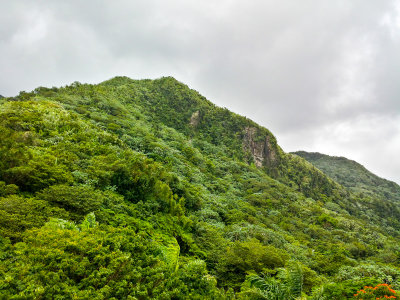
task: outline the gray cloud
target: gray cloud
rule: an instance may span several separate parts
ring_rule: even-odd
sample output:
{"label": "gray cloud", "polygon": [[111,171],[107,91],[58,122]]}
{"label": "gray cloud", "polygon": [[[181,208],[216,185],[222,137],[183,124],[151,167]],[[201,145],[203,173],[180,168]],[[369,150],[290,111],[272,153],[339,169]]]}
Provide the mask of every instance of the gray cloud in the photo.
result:
{"label": "gray cloud", "polygon": [[216,103],[255,120],[273,131],[286,151],[302,149],[346,156],[359,161],[378,175],[400,182],[400,161],[396,159],[400,149],[400,86],[396,81],[400,73],[400,0],[363,0],[345,1],[312,0],[296,1],[259,0],[245,1],[234,0],[212,1],[146,0],[92,1],[39,1],[17,0],[0,2],[0,8],[3,13],[0,23],[0,94],[8,96],[40,86],[64,85],[76,80],[84,82],[99,82],[117,75],[126,75],[133,78],[153,78],[170,75],[188,84]]}

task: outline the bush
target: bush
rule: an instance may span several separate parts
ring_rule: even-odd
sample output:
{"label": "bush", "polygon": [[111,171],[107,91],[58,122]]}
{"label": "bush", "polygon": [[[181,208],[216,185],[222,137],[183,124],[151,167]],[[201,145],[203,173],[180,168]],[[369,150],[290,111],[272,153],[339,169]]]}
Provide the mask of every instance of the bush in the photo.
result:
{"label": "bush", "polygon": [[355,299],[360,299],[364,300],[373,299],[373,300],[378,299],[397,299],[397,294],[395,290],[391,289],[390,285],[386,284],[378,284],[378,285],[374,287],[370,286],[364,286],[364,288],[358,291],[357,292],[354,296]]}
{"label": "bush", "polygon": [[224,281],[230,282],[232,287],[238,288],[240,282],[244,281],[247,272],[252,271],[258,273],[268,269],[273,269],[283,267],[288,257],[285,251],[269,245],[267,246],[262,245],[257,239],[253,239],[243,242],[234,242],[231,247],[230,246],[223,260],[218,267],[217,271]]}
{"label": "bush", "polygon": [[104,201],[104,195],[100,192],[95,190],[89,186],[78,186],[58,185],[54,185],[36,194],[37,198],[48,202],[53,205],[60,207],[71,213],[72,219],[77,220],[82,218],[82,216],[87,214],[90,212],[98,210],[100,206]]}

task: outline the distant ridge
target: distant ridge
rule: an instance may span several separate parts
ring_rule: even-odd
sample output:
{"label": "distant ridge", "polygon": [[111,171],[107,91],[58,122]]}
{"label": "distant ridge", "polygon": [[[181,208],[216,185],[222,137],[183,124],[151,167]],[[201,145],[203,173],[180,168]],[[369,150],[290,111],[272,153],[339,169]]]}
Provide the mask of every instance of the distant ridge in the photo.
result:
{"label": "distant ridge", "polygon": [[339,183],[349,188],[354,192],[359,192],[377,195],[387,199],[400,201],[400,186],[396,183],[380,177],[367,170],[364,166],[355,161],[342,157],[331,156],[315,152],[298,151],[293,153],[307,160],[330,177]]}

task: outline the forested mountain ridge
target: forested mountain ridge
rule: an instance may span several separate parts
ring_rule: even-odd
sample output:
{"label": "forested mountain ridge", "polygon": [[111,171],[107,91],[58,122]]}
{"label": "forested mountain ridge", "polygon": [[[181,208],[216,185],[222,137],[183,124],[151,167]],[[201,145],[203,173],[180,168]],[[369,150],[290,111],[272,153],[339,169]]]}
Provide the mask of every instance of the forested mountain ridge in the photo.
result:
{"label": "forested mountain ridge", "polygon": [[396,289],[400,287],[399,252],[400,213],[397,202],[355,193],[333,180],[302,158],[282,151],[272,133],[248,119],[218,107],[187,86],[170,77],[153,80],[134,80],[124,77],[117,77],[96,85],[75,83],[61,88],[39,88],[0,101],[0,298],[148,299],[293,299],[302,296],[314,299],[344,299],[352,297],[362,286],[388,282]]}
{"label": "forested mountain ridge", "polygon": [[[297,187],[307,193],[317,194],[320,190],[326,192],[339,188],[336,184],[313,167],[304,162],[299,163],[297,158],[287,154],[282,151],[271,132],[245,117],[237,115],[224,108],[217,107],[198,93],[172,78],[168,77],[153,81],[135,81],[128,78],[120,77],[103,83],[102,85],[111,86],[126,84],[132,89],[137,89],[136,101],[140,101],[147,115],[152,115],[152,120],[173,128],[191,139],[203,140],[223,149],[226,156],[231,157],[247,163],[262,166],[270,176],[283,182]],[[304,182],[296,173],[300,170],[305,173],[313,173],[313,182]],[[291,173],[286,171],[292,165],[299,170]]]}
{"label": "forested mountain ridge", "polygon": [[299,151],[293,153],[305,159],[336,181],[346,187],[350,188],[353,192],[358,193],[374,194],[383,198],[390,199],[396,201],[400,201],[400,186],[396,183],[379,177],[369,171],[362,165],[352,160],[342,157],[331,156],[319,153],[311,152]]}

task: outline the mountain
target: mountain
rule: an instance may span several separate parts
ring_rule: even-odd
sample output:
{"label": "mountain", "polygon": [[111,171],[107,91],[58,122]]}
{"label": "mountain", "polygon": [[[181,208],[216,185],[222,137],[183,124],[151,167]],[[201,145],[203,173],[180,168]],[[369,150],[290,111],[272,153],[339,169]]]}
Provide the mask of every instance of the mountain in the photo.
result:
{"label": "mountain", "polygon": [[65,87],[53,88],[40,87],[0,101],[0,298],[148,299],[294,299],[301,296],[313,299],[347,299],[364,287],[388,282],[397,290],[400,286],[400,211],[398,201],[355,191],[326,174],[298,155],[283,152],[271,132],[247,118],[216,106],[197,92],[171,77],[149,80],[135,80],[125,77],[117,77],[95,85],[76,82]]}
{"label": "mountain", "polygon": [[303,151],[298,151],[293,153],[305,159],[336,181],[356,193],[363,193],[377,196],[395,201],[400,201],[400,186],[394,182],[381,178],[372,173],[360,164],[352,160],[342,157],[330,156],[318,153],[311,153]]}

